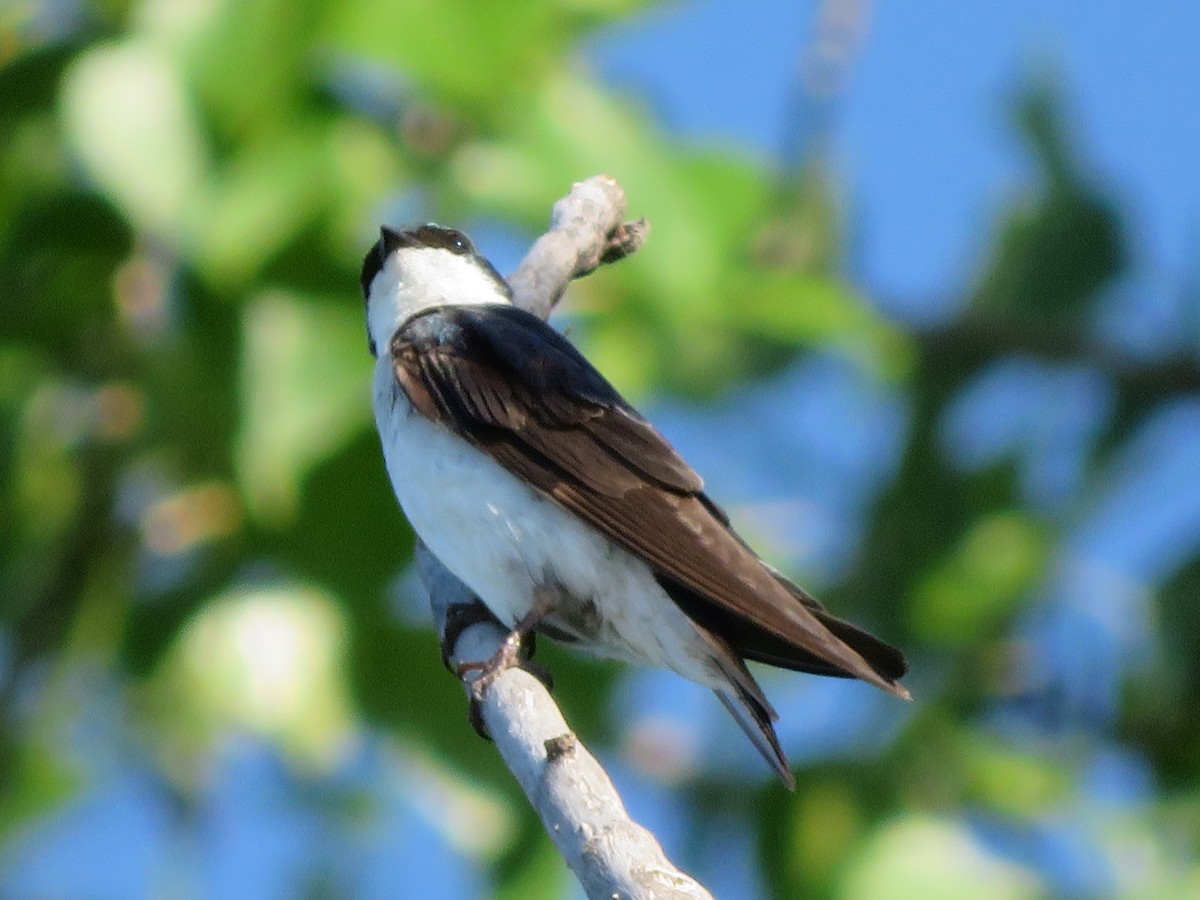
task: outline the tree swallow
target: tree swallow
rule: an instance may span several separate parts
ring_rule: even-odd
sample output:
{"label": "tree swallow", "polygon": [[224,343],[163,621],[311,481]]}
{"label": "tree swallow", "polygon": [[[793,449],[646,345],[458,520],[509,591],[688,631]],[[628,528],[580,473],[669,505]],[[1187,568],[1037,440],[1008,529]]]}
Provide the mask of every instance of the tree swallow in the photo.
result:
{"label": "tree swallow", "polygon": [[370,351],[376,358],[372,400],[387,470],[406,517],[427,546],[517,637],[534,630],[603,657],[669,669],[714,691],[787,786],[795,784],[772,724],[778,716],[744,663],[749,660],[803,672],[862,679],[902,698],[910,695],[898,682],[907,667],[900,651],[827,612],[816,600],[761,560],[733,529],[724,511],[705,495],[702,480],[664,439],[563,336],[537,317],[512,305],[510,287],[459,231],[429,224],[400,231],[386,227],[365,258],[361,275]]}

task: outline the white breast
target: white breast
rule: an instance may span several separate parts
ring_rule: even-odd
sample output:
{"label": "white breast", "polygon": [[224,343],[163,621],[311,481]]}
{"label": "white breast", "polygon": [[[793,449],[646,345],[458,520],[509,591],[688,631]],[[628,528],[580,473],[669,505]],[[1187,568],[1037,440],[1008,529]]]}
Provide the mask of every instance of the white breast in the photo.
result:
{"label": "white breast", "polygon": [[443,564],[473,590],[497,617],[512,627],[530,610],[535,587],[547,584],[561,585],[564,604],[576,606],[551,620],[557,625],[594,608],[597,632],[580,636],[582,649],[627,661],[673,668],[690,679],[713,685],[724,682],[709,663],[707,646],[697,637],[694,627],[656,582],[648,566],[591,527],[534,490],[470,444],[415,411],[394,379],[387,353],[377,361],[374,384],[374,406],[387,469],[400,504],[413,527]]}

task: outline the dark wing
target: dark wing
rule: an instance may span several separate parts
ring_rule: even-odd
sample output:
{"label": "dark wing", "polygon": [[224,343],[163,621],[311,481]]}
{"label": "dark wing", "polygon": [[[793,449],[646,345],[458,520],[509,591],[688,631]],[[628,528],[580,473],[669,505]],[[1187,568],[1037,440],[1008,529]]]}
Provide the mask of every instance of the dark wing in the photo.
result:
{"label": "dark wing", "polygon": [[793,669],[859,677],[904,697],[908,693],[894,682],[906,671],[901,653],[854,627],[830,616],[812,598],[764,564],[732,530],[722,511],[702,493],[703,481],[670,446],[563,337],[538,318],[513,306],[498,305],[442,307],[413,318],[398,330],[391,343],[396,378],[418,411],[470,441],[505,467],[648,563],[667,591],[695,623],[721,636],[741,656]]}

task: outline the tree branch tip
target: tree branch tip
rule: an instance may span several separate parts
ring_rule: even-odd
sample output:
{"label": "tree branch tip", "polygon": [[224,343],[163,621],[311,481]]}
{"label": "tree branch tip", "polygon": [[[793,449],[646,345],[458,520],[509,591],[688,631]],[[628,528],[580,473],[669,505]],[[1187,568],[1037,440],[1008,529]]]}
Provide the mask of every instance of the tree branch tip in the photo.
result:
{"label": "tree branch tip", "polygon": [[568,194],[553,204],[550,221],[550,230],[560,230],[574,220],[586,222],[595,216],[597,211],[618,221],[623,217],[627,203],[625,192],[613,177],[605,175],[597,175],[573,184]]}
{"label": "tree branch tip", "polygon": [[599,264],[610,264],[621,260],[631,255],[641,248],[647,240],[650,229],[649,223],[644,217],[632,221],[626,222],[616,227],[606,238],[606,245],[600,257]]}
{"label": "tree branch tip", "polygon": [[603,244],[580,254],[572,274],[573,280],[593,273],[599,266],[618,262],[632,255],[645,243],[649,233],[649,224],[643,217],[639,219],[617,225],[606,235]]}

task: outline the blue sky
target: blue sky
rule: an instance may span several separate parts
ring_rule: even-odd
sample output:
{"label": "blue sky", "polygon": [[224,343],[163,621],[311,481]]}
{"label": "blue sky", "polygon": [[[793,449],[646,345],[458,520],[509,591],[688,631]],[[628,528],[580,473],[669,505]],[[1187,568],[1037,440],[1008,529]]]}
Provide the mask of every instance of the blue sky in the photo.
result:
{"label": "blue sky", "polygon": [[[978,224],[992,218],[1030,176],[1009,115],[1013,97],[1030,81],[1047,75],[1061,87],[1071,128],[1097,175],[1110,186],[1133,227],[1136,258],[1146,270],[1175,284],[1192,271],[1200,236],[1200,116],[1200,67],[1195,50],[1200,36],[1200,4],[1184,0],[1083,4],[1061,0],[1009,0],[1003,3],[964,3],[959,0],[869,3],[865,32],[834,122],[833,159],[847,189],[857,237],[856,275],[868,287],[888,298],[942,298],[968,285],[987,233]],[[698,141],[732,143],[769,158],[778,154],[799,49],[811,36],[815,4],[774,0],[746,5],[724,0],[664,4],[592,41],[589,56],[608,82],[642,94],[669,127]]]}

